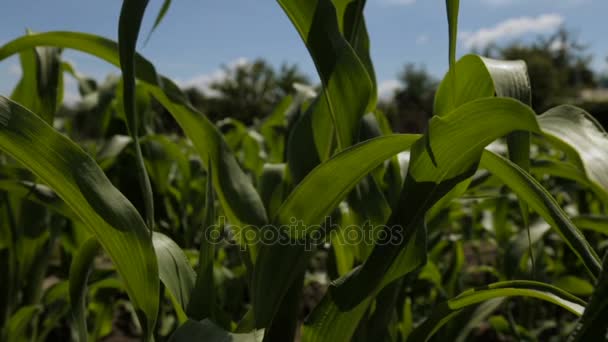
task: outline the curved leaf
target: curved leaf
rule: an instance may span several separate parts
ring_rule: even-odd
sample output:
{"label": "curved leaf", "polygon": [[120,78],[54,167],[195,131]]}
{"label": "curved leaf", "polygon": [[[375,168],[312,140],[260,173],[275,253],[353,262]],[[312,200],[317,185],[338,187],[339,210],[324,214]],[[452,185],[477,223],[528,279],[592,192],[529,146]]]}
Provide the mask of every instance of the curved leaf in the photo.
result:
{"label": "curved leaf", "polygon": [[540,299],[559,306],[577,315],[581,315],[585,307],[586,303],[578,298],[558,288],[544,283],[531,281],[509,281],[491,284],[483,287],[469,290],[464,292],[458,296],[443,303],[434,309],[430,317],[412,331],[408,338],[408,341],[428,341],[436,331],[466,307],[497,298],[521,296],[530,297]]}
{"label": "curved leaf", "polygon": [[577,324],[572,335],[569,337],[568,341],[607,341],[605,318],[608,313],[608,257],[605,256],[603,262],[603,269],[595,285],[595,290],[587,306],[583,315]]}
{"label": "curved leaf", "polygon": [[597,277],[601,269],[601,263],[596,253],[589,244],[582,234],[559,206],[553,197],[533,178],[526,172],[516,165],[502,157],[489,151],[485,151],[482,158],[480,167],[489,171],[515,192],[519,198],[527,202],[530,207],[539,214],[553,227],[572,250],[580,259],[592,276]]}
{"label": "curved leaf", "polygon": [[159,277],[175,301],[175,307],[180,322],[185,321],[186,317],[184,312],[190,300],[191,293],[194,287],[196,275],[182,249],[172,240],[168,237],[160,233],[154,232],[152,239],[158,261],[159,273]]}
{"label": "curved leaf", "polygon": [[531,172],[535,174],[543,174],[566,179],[571,180],[591,190],[603,203],[608,203],[608,191],[600,185],[590,179],[584,171],[577,167],[574,163],[551,160],[534,160],[531,165]]}
{"label": "curved leaf", "polygon": [[[311,171],[289,195],[279,209],[277,214],[272,221],[276,224],[288,225],[293,218],[310,226],[319,224],[338,204],[359,181],[385,160],[402,151],[409,149],[412,144],[421,138],[421,135],[409,134],[395,134],[371,139],[356,145],[343,152],[336,155]],[[314,198],[316,205],[311,207],[310,202]],[[321,198],[317,197],[320,192],[326,194]]]}
{"label": "curved leaf", "polygon": [[[463,105],[444,117],[435,117],[431,120],[427,134],[413,145],[408,172],[398,205],[394,211],[385,230],[391,239],[377,246],[363,265],[331,285],[325,298],[313,313],[305,329],[306,339],[312,341],[336,340],[341,341],[349,340],[372,298],[385,286],[423,264],[426,258],[426,230],[423,217],[432,206],[459,183],[470,177],[475,170],[485,146],[494,140],[514,130],[538,130],[534,114],[529,108],[515,100],[502,98],[483,98]],[[399,237],[395,244],[394,237]]]}
{"label": "curved leaf", "polygon": [[[273,222],[275,226],[290,225],[294,222],[303,222],[304,231],[296,233],[301,236],[312,232],[305,228],[319,225],[363,177],[385,160],[401,151],[408,149],[414,142],[420,139],[420,135],[390,135],[369,140],[351,147],[339,153],[332,158],[316,167],[292,192],[280,208]],[[300,265],[305,262],[307,253],[303,245],[275,244],[262,244],[253,277],[253,297],[256,323],[258,327],[265,326],[271,321],[286,291],[295,277]],[[310,206],[311,201],[315,201],[315,206]],[[326,196],[317,196],[322,192]]]}
{"label": "curved leaf", "polygon": [[163,4],[154,22],[153,26],[150,30],[146,39],[146,43],[148,42],[152,35],[152,34],[158,27],[164,18],[168,11],[171,5],[172,1],[173,0],[164,0]]}
{"label": "curved leaf", "polygon": [[121,10],[118,27],[120,67],[123,75],[122,100],[128,130],[130,135],[133,139],[136,155],[137,178],[140,183],[145,209],[145,213],[146,221],[150,230],[155,229],[154,224],[154,203],[152,189],[145,165],[139,141],[139,119],[136,107],[135,93],[136,89],[135,82],[135,52],[137,40],[148,0],[124,0]]}
{"label": "curved leaf", "polygon": [[[348,147],[356,141],[360,120],[367,110],[372,98],[372,82],[365,67],[359,59],[356,53],[340,31],[335,7],[330,0],[312,0],[308,1],[288,0],[278,0],[280,5],[291,20],[307,47],[316,67],[323,86],[323,101],[316,101],[319,106],[327,106],[327,110],[319,110],[316,115],[318,120],[326,120],[332,118],[339,150]],[[322,143],[327,146],[331,140]],[[314,139],[318,145],[318,139]]]}
{"label": "curved leaf", "polygon": [[8,321],[5,326],[7,336],[5,336],[7,342],[19,342],[27,339],[25,334],[27,330],[31,325],[35,317],[41,312],[42,308],[37,305],[28,305],[20,308],[14,313]]}
{"label": "curved leaf", "polygon": [[[157,74],[153,64],[136,53],[135,58],[135,76],[145,83],[145,88],[171,113],[195,146],[207,168],[213,167],[213,183],[223,208],[230,222],[235,226],[251,225],[260,227],[267,223],[267,217],[259,196],[248,178],[244,173],[216,127],[202,114],[196,111],[188,102],[185,96],[172,81]],[[20,51],[37,46],[56,46],[73,49],[87,53],[102,59],[116,66],[120,65],[118,54],[118,48],[117,43],[102,37],[82,33],[57,31],[24,36],[16,39],[0,48],[0,61]]]}
{"label": "curved leaf", "polygon": [[580,215],[582,216],[573,217],[572,221],[575,225],[581,229],[585,229],[594,231],[600,233],[604,235],[608,235],[608,216],[588,215]]}
{"label": "curved leaf", "polygon": [[148,320],[141,323],[154,326],[158,310],[158,298],[159,288],[157,263],[149,233],[143,221],[133,206],[112,184],[90,156],[67,138],[55,130],[31,112],[4,97],[0,97],[0,148],[33,172],[56,192],[93,232],[98,240],[110,256],[125,284],[126,289],[136,309],[145,314]]}
{"label": "curved leaf", "polygon": [[539,123],[545,135],[549,135],[550,141],[557,141],[570,146],[578,154],[579,160],[571,160],[571,162],[576,164],[580,160],[583,170],[592,181],[602,186],[604,190],[608,190],[608,153],[606,153],[606,147],[608,143],[607,133],[603,129],[590,114],[579,108],[568,105],[563,105],[551,109],[539,116]]}
{"label": "curved leaf", "polygon": [[22,76],[16,87],[11,95],[11,99],[21,104],[44,119],[47,123],[52,124],[56,112],[62,100],[63,93],[63,81],[61,55],[61,50],[56,48],[40,47],[20,52],[20,59],[22,72]]}
{"label": "curved leaf", "polygon": [[206,191],[205,210],[203,220],[203,230],[200,241],[198,264],[196,281],[191,296],[191,300],[188,304],[187,309],[188,316],[199,321],[206,318],[214,319],[216,292],[213,275],[215,256],[215,235],[220,233],[214,223],[216,218],[215,207],[215,199],[212,186],[212,176],[208,173]]}
{"label": "curved leaf", "polygon": [[78,252],[74,257],[70,268],[69,287],[69,293],[72,316],[75,322],[75,328],[78,334],[79,342],[85,342],[88,340],[88,335],[86,319],[86,305],[87,283],[92,267],[95,258],[101,247],[98,241],[94,238],[90,238],[79,248]]}

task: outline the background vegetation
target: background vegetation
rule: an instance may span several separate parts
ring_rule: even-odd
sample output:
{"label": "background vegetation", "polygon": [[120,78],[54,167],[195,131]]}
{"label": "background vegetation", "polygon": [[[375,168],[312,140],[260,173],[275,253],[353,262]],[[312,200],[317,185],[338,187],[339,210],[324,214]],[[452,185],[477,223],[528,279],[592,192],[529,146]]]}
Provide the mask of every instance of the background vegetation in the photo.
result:
{"label": "background vegetation", "polygon": [[[319,72],[320,85],[314,84],[292,64],[275,69],[262,59],[225,69],[226,77],[211,84],[208,94],[194,88],[181,90],[134,50],[147,1],[124,0],[117,42],[84,33],[52,32],[25,35],[0,47],[0,61],[18,53],[24,74],[11,95],[0,99],[0,271],[0,341],[104,340],[209,341],[221,340],[308,341],[516,341],[605,340],[608,278],[601,260],[608,246],[608,177],[605,99],[588,92],[607,83],[604,76],[592,74],[584,47],[566,30],[531,44],[489,48],[481,53],[454,60],[459,1],[445,1],[450,30],[449,71],[437,81],[420,66],[406,64],[399,78],[402,85],[389,99],[379,99],[363,13],[364,0],[277,1],[301,35]],[[94,81],[61,58],[63,49],[80,50],[121,67],[121,75]],[[63,104],[64,76],[77,79],[81,100],[74,104]],[[158,24],[172,3],[167,0],[156,20]],[[375,237],[363,242],[346,232]],[[296,231],[279,228],[299,221]]]}

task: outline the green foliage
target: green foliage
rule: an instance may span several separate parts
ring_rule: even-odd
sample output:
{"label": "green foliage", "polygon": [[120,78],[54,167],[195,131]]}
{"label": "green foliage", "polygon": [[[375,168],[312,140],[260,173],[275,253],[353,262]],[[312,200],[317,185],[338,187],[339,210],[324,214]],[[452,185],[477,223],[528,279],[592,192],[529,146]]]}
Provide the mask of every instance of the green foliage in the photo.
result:
{"label": "green foliage", "polygon": [[[606,271],[598,255],[606,252],[608,185],[605,160],[606,132],[582,108],[558,106],[537,117],[528,72],[533,70],[522,61],[505,61],[471,55],[455,60],[459,2],[447,0],[449,69],[435,92],[435,82],[421,69],[407,67],[401,77],[405,87],[394,95],[400,106],[413,102],[423,118],[423,134],[394,134],[377,102],[377,87],[364,14],[365,0],[278,1],[308,49],[322,82],[318,89],[309,88],[295,67],[286,66],[277,72],[261,60],[226,70],[226,78],[211,85],[213,96],[192,90],[182,91],[135,50],[147,1],[124,0],[120,14],[118,42],[81,32],[29,33],[0,47],[0,60],[19,54],[24,73],[10,99],[0,96],[0,270],[7,276],[0,284],[0,340],[95,340],[123,334],[154,341],[406,341],[487,339],[536,340],[605,340]],[[77,49],[120,67],[123,75],[99,83],[82,75],[61,59],[61,49]],[[77,80],[82,98],[74,110],[61,109],[64,72]],[[155,30],[170,9],[171,1],[164,1],[151,31]],[[387,116],[406,113],[399,107]]]}
{"label": "green foliage", "polygon": [[194,86],[187,88],[185,92],[193,106],[202,112],[214,122],[227,118],[236,119],[248,125],[264,119],[285,96],[296,94],[293,84],[309,84],[308,78],[298,70],[296,65],[283,64],[277,71],[263,59],[257,59],[253,61],[238,61],[236,65],[223,66],[223,78],[212,81],[208,86],[209,90],[202,90]]}

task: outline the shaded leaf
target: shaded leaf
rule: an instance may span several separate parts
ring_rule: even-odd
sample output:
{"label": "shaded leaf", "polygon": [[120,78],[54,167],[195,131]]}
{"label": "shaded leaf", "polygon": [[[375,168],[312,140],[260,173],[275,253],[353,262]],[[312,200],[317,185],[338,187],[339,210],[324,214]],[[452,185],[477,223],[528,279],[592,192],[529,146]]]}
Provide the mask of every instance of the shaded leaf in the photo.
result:
{"label": "shaded leaf", "polygon": [[464,292],[458,296],[439,305],[435,308],[430,316],[410,334],[408,341],[428,341],[437,330],[466,307],[496,298],[519,296],[530,297],[540,299],[559,306],[577,315],[581,315],[586,303],[578,298],[550,285],[539,282],[527,281],[510,281],[490,284],[476,289],[472,289]]}
{"label": "shaded leaf", "polygon": [[79,248],[78,252],[74,257],[70,268],[69,289],[69,294],[72,317],[75,323],[75,328],[78,334],[78,341],[85,342],[88,340],[88,336],[86,314],[87,313],[86,306],[87,284],[88,278],[93,266],[94,259],[102,247],[95,238],[90,238]]}

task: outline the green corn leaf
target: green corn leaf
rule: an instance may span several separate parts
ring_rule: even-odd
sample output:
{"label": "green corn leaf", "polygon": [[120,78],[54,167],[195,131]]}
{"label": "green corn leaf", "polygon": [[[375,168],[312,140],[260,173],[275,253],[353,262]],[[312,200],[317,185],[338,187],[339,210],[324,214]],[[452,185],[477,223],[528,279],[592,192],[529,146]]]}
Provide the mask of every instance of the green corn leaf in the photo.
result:
{"label": "green corn leaf", "polygon": [[22,72],[22,76],[11,96],[11,99],[21,104],[33,112],[41,116],[47,123],[52,124],[56,112],[62,100],[63,94],[63,81],[61,55],[61,50],[56,48],[43,47],[40,47],[20,52],[20,59]]}
{"label": "green corn leaf", "polygon": [[160,233],[155,232],[152,237],[152,241],[155,249],[158,262],[159,272],[159,277],[175,302],[175,308],[180,322],[185,321],[187,318],[184,312],[189,303],[192,290],[194,287],[196,275],[182,249],[172,240],[168,237]]}
{"label": "green corn leaf", "polygon": [[457,77],[456,60],[457,36],[459,9],[459,0],[446,0],[449,40],[449,51],[448,55],[449,59],[449,74],[450,76],[447,84],[451,89],[447,98],[448,102],[452,109],[457,107],[456,101],[460,99],[456,91],[456,83],[459,77]]}
{"label": "green corn leaf", "polygon": [[169,340],[169,342],[261,342],[264,337],[264,331],[256,331],[245,334],[237,334],[228,332],[222,329],[209,320],[197,321],[189,320],[177,329],[173,334]]}
{"label": "green corn leaf", "polygon": [[[526,65],[523,61],[505,61],[486,58],[475,55],[468,55],[461,58],[451,69],[439,86],[435,99],[434,110],[436,115],[443,115],[463,104],[479,98],[493,96],[514,98],[529,106],[531,102],[531,88]],[[530,165],[530,132],[513,132],[506,137],[509,150],[509,158],[515,163],[528,172]],[[527,211],[525,204],[520,204],[524,219],[527,223]],[[454,100],[450,98],[455,93]]]}
{"label": "green corn leaf", "polygon": [[595,277],[599,275],[601,268],[601,264],[599,258],[582,234],[559,206],[553,197],[533,178],[529,174],[513,163],[498,155],[486,150],[481,160],[481,168],[486,169],[499,179],[513,191],[517,194],[520,199],[526,201],[530,208],[538,213],[548,223],[555,229],[565,242],[580,259],[591,275]]}
{"label": "green corn leaf", "polygon": [[[316,225],[321,223],[346,195],[365,175],[369,173],[385,160],[402,151],[409,149],[411,145],[421,137],[420,135],[406,134],[399,134],[375,138],[359,144],[349,149],[348,152],[340,153],[311,171],[292,192],[281,206],[276,216],[273,220],[276,224],[289,224],[293,218],[298,221],[302,221],[306,225]],[[317,198],[315,207],[309,205],[312,198]],[[322,198],[316,197],[321,192],[328,194]]]}
{"label": "green corn leaf", "polygon": [[557,142],[559,147],[567,145],[573,149],[578,157],[577,159],[569,161],[580,166],[590,180],[600,185],[603,189],[608,190],[608,155],[605,151],[605,147],[608,142],[607,134],[599,123],[597,123],[593,117],[582,109],[568,105],[563,105],[551,109],[539,116],[539,123],[545,135],[552,142]]}
{"label": "green corn leaf", "polygon": [[[327,106],[327,110],[323,109],[319,110],[316,121],[327,122],[331,117],[335,129],[337,145],[339,150],[348,147],[356,141],[360,120],[367,110],[372,98],[373,85],[366,69],[353,48],[344,37],[340,31],[335,7],[330,0],[314,0],[308,1],[286,0],[278,0],[280,5],[291,20],[307,47],[316,67],[322,83],[324,101],[317,101],[318,105]],[[331,139],[327,140],[327,136],[323,136],[324,146],[331,144]]]}
{"label": "green corn leaf", "polygon": [[608,235],[608,216],[592,215],[583,215],[572,218],[572,222],[581,229],[585,229],[593,231],[600,233],[604,235]]}
{"label": "green corn leaf", "polygon": [[470,306],[497,298],[512,297],[520,297],[522,296],[536,298],[559,306],[579,316],[581,315],[586,303],[580,299],[568,293],[553,286],[544,283],[531,281],[510,281],[490,284],[483,287],[466,291],[458,296],[438,305],[430,316],[409,335],[408,341],[428,341],[441,327],[462,310]]}
{"label": "green corn leaf", "polygon": [[28,340],[26,333],[37,315],[41,312],[42,307],[35,305],[28,305],[20,308],[11,316],[7,323],[5,327],[6,331],[5,330],[6,336],[2,338],[9,342],[19,342]]}
{"label": "green corn leaf", "polygon": [[153,33],[158,27],[164,18],[168,11],[171,5],[172,1],[173,0],[164,0],[164,1],[154,22],[153,26],[150,30],[146,39],[146,43],[148,42],[151,37]]}
{"label": "green corn leaf", "polygon": [[490,299],[480,304],[471,315],[471,319],[467,323],[461,330],[456,338],[455,342],[465,342],[471,331],[477,327],[483,322],[499,307],[505,302],[505,298],[498,298]]}
{"label": "green corn leaf", "polygon": [[268,162],[271,163],[280,163],[284,162],[285,148],[285,136],[287,128],[287,115],[298,106],[300,101],[294,98],[295,97],[287,94],[274,109],[270,115],[264,121],[260,126],[259,130],[268,146],[271,146],[269,153]]}
{"label": "green corn leaf", "polygon": [[286,165],[284,164],[265,164],[261,177],[260,177],[258,189],[265,208],[266,207],[268,216],[273,217],[284,200],[287,192]]}
{"label": "green corn leaf", "polygon": [[136,65],[135,61],[136,47],[137,40],[148,0],[124,0],[121,10],[119,22],[118,33],[120,65],[123,77],[123,91],[122,96],[128,131],[133,140],[136,154],[137,177],[141,188],[145,209],[146,222],[150,230],[155,229],[154,224],[154,203],[151,184],[146,170],[139,140],[139,130],[140,120],[136,107],[136,96],[135,73]]}
{"label": "green corn leaf", "polygon": [[88,334],[86,316],[87,311],[86,306],[87,283],[93,264],[95,258],[102,247],[95,238],[90,238],[80,247],[78,252],[74,257],[70,268],[69,289],[70,304],[73,319],[75,323],[75,328],[78,334],[78,341],[85,342],[88,340]]}
{"label": "green corn leaf", "polygon": [[[200,155],[207,168],[213,168],[213,183],[220,202],[230,222],[236,227],[250,225],[261,227],[267,223],[267,217],[259,196],[248,178],[244,173],[217,129],[204,115],[194,109],[187,101],[185,96],[173,82],[168,79],[157,74],[152,64],[136,53],[135,58],[135,74],[138,79],[144,82],[145,87],[173,116],[193,143]],[[117,66],[120,65],[118,54],[118,47],[116,42],[97,36],[88,34],[71,32],[49,32],[19,37],[0,48],[0,61],[22,50],[42,45],[47,46],[55,46],[73,49],[90,54]]]}
{"label": "green corn leaf", "polygon": [[37,335],[37,341],[41,342],[48,340],[48,336],[65,318],[69,313],[69,307],[68,298],[69,286],[68,281],[61,281],[46,290],[42,299],[43,306],[50,308],[49,313],[42,319],[41,326]]}
{"label": "green corn leaf", "polygon": [[299,270],[295,272],[296,276],[287,290],[284,297],[271,324],[264,331],[264,341],[270,342],[275,341],[294,341],[296,338],[298,321],[299,319],[300,303],[303,290],[306,267],[307,265],[302,263]]}
{"label": "green corn leaf", "polygon": [[550,231],[551,227],[544,222],[540,222],[529,226],[528,230],[521,230],[509,240],[505,250],[504,261],[505,259],[504,273],[507,278],[511,278],[516,273],[520,266],[521,262],[523,256],[530,252],[531,246],[542,240],[546,233]]}
{"label": "green corn leaf", "polygon": [[187,308],[188,317],[198,320],[208,318],[213,319],[214,317],[216,302],[216,292],[213,274],[213,267],[215,259],[215,235],[220,233],[218,228],[214,225],[216,217],[215,208],[215,197],[213,191],[211,174],[207,174],[206,203],[203,222],[203,230],[200,242],[196,282],[191,295],[191,300]]}
{"label": "green corn leaf", "polygon": [[47,186],[26,181],[0,180],[0,189],[5,191],[20,198],[26,199],[33,202],[41,205],[59,214],[71,219],[78,219],[78,217],[69,206],[68,206],[58,197],[56,193],[49,188]]}
{"label": "green corn leaf", "polygon": [[[436,115],[444,115],[464,104],[479,98],[496,96],[513,98],[526,104],[530,104],[531,88],[526,66],[523,61],[509,61],[497,60],[474,55],[466,55],[456,62],[444,78],[438,88],[435,98],[434,111]],[[454,104],[450,98],[450,93],[454,93]]]}
{"label": "green corn leaf", "polygon": [[594,289],[593,285],[586,280],[576,276],[571,275],[568,275],[557,278],[553,283],[553,285],[574,295],[579,296],[589,296],[593,293]]}
{"label": "green corn leaf", "polygon": [[608,339],[605,322],[605,318],[608,313],[608,257],[605,256],[603,262],[603,269],[599,276],[595,285],[595,290],[583,314],[568,341],[574,342],[583,341],[607,341]]}
{"label": "green corn leaf", "polygon": [[112,185],[103,172],[87,154],[76,145],[28,110],[5,98],[0,96],[0,148],[33,172],[62,198],[90,229],[110,256],[125,284],[126,289],[137,311],[141,313],[140,319],[143,326],[154,326],[158,310],[158,298],[159,288],[157,264],[148,230],[132,204]]}
{"label": "green corn leaf", "polygon": [[[356,269],[350,274],[336,281],[331,285],[325,298],[315,311],[304,334],[309,341],[349,340],[372,298],[386,285],[408,273],[425,262],[426,256],[426,232],[424,224],[424,215],[432,206],[459,183],[470,176],[475,169],[485,146],[494,140],[514,130],[539,130],[532,111],[516,100],[497,98],[484,98],[465,104],[444,117],[434,117],[430,122],[427,135],[416,141],[412,148],[409,170],[397,208],[389,220],[390,234],[400,233],[401,239],[396,243],[388,243],[377,246],[362,267]],[[470,126],[469,122],[477,122]]]}
{"label": "green corn leaf", "polygon": [[[314,108],[318,107],[318,102],[325,100],[319,96],[302,115],[297,120],[290,132],[287,142],[287,154],[286,156],[290,174],[294,184],[298,184],[310,171],[320,164],[321,160],[318,151],[309,147],[315,145],[315,132],[320,131],[318,126],[313,130],[313,121]],[[328,147],[331,143],[327,142]],[[326,153],[328,158],[329,152]]]}
{"label": "green corn leaf", "polygon": [[[276,226],[293,224],[292,219],[305,225],[311,226],[321,224],[325,217],[331,213],[338,204],[355,186],[364,177],[385,160],[398,153],[409,148],[421,136],[417,135],[390,135],[366,141],[343,151],[314,169],[292,192],[280,208],[273,222]],[[256,264],[253,281],[253,292],[255,316],[258,327],[265,326],[272,320],[287,289],[295,277],[298,265],[305,264],[307,254],[303,246],[292,246],[280,244],[264,245],[260,249],[260,254]],[[311,201],[316,202],[315,206],[310,206]],[[320,192],[328,195],[319,197]]]}
{"label": "green corn leaf", "polygon": [[531,164],[531,173],[539,175],[548,175],[565,179],[571,180],[589,189],[604,203],[608,203],[608,191],[596,182],[591,180],[584,171],[573,163],[553,160],[534,160]]}
{"label": "green corn leaf", "polygon": [[[439,87],[435,99],[435,112],[440,115],[474,99],[489,96],[510,97],[518,100],[528,105],[531,103],[531,88],[526,66],[523,61],[502,61],[471,55],[464,57],[450,69],[450,71]],[[526,171],[530,171],[530,145],[531,141],[530,132],[512,132],[507,137],[507,142],[509,153],[509,159]],[[524,226],[528,228],[528,208],[525,201],[519,201]],[[452,95],[456,94],[453,100]]]}
{"label": "green corn leaf", "polygon": [[337,12],[338,21],[342,34],[354,50],[365,67],[372,82],[372,99],[368,107],[368,112],[375,108],[377,97],[377,83],[374,69],[370,53],[370,41],[364,14],[364,8],[367,0],[332,0]]}
{"label": "green corn leaf", "polygon": [[[526,105],[531,106],[531,87],[527,69],[525,62],[520,60],[514,61],[505,61],[486,58],[481,58],[492,79],[496,96],[513,98],[520,101]],[[507,142],[509,159],[524,170],[529,172],[530,168],[530,153],[531,137],[530,132],[513,132],[507,136]],[[524,226],[527,230],[529,223],[529,213],[525,201],[520,201],[520,210],[522,215]]]}
{"label": "green corn leaf", "polygon": [[[159,277],[176,301],[178,313],[185,320],[184,308],[186,308],[189,302],[190,294],[194,285],[195,274],[182,251],[174,242],[164,235],[159,233],[154,233],[153,238],[153,242],[159,266]],[[78,262],[73,263],[71,273],[71,278],[73,278],[75,291],[82,291],[86,290],[81,286],[86,286],[86,280],[89,265],[96,252],[96,240],[92,237],[81,248],[79,253],[83,255],[73,259]],[[39,203],[60,213],[66,212],[73,219],[80,219],[60,199],[53,197],[49,199],[43,198]],[[72,294],[72,302],[77,304],[73,307],[75,317],[80,317],[80,309],[79,305],[82,304],[84,299],[79,299],[77,303],[76,301],[80,292],[76,292]],[[47,190],[43,195],[48,196],[56,196],[54,193],[48,194],[49,189],[37,184],[36,186],[37,191]],[[25,192],[27,188],[17,187],[20,191]],[[0,189],[2,186],[2,182],[0,182]],[[75,319],[79,324],[80,320]],[[84,330],[86,333],[86,325]]]}

